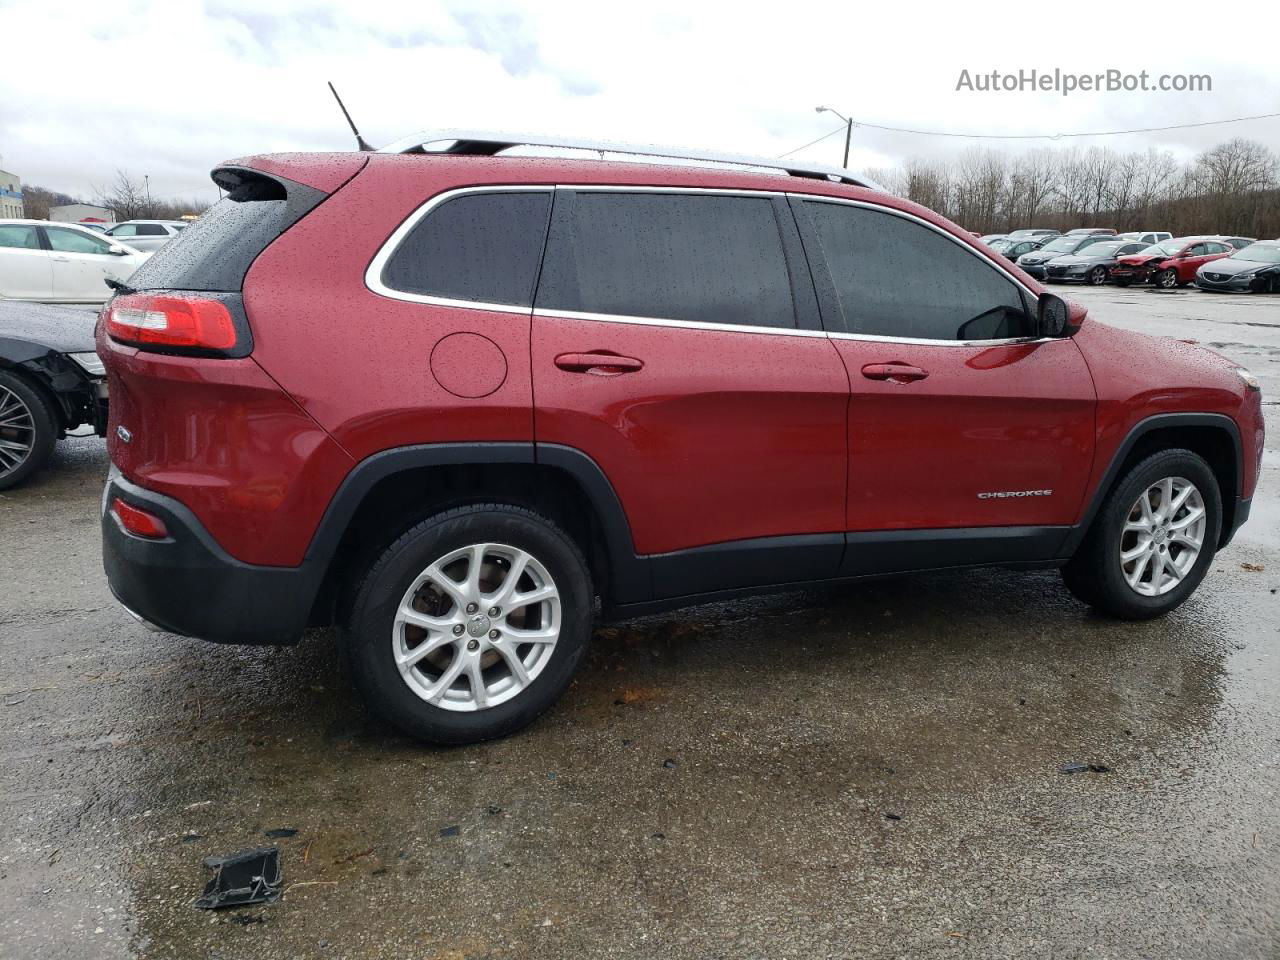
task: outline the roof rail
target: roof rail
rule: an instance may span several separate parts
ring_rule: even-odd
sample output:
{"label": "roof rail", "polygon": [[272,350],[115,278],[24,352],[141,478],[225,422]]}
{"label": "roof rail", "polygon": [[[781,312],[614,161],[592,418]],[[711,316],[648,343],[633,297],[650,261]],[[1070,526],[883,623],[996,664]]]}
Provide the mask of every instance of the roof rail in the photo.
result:
{"label": "roof rail", "polygon": [[856,176],[844,169],[820,165],[802,164],[775,158],[699,151],[686,148],[495,131],[485,131],[452,128],[420,131],[392,142],[376,152],[398,154],[424,154],[435,153],[449,155],[494,156],[505,150],[520,146],[579,149],[644,157],[684,160],[760,168],[793,176],[832,181],[879,190],[884,189],[868,178]]}

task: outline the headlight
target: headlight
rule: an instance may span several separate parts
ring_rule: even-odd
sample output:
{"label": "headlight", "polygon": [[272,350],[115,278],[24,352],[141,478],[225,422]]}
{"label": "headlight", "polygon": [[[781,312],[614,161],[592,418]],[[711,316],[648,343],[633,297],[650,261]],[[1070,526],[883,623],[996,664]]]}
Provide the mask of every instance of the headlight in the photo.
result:
{"label": "headlight", "polygon": [[68,353],[66,356],[76,363],[85,373],[92,377],[104,377],[106,373],[104,364],[95,352]]}
{"label": "headlight", "polygon": [[1234,371],[1245,384],[1247,389],[1256,392],[1260,392],[1260,384],[1258,378],[1247,369],[1242,367],[1233,367]]}

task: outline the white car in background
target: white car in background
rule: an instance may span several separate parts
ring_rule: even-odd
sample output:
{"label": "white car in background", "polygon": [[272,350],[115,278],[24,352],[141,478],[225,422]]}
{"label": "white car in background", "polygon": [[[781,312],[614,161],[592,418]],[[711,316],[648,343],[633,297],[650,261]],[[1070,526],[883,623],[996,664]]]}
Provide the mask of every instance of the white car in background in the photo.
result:
{"label": "white car in background", "polygon": [[33,220],[0,219],[0,299],[60,303],[103,303],[114,293],[104,282],[108,277],[124,283],[150,254],[75,225]]}
{"label": "white car in background", "polygon": [[153,252],[175,237],[190,224],[184,221],[150,220],[129,220],[111,226],[105,232],[108,237],[114,238],[138,250]]}

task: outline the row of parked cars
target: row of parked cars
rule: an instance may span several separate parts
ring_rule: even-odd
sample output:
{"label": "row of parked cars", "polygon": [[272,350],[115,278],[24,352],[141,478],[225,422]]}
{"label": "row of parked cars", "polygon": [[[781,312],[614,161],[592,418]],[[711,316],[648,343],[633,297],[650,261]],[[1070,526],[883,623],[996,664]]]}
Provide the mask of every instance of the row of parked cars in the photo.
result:
{"label": "row of parked cars", "polygon": [[70,303],[103,303],[112,292],[104,281],[124,282],[155,251],[178,235],[188,224],[180,221],[132,220],[108,226],[67,223],[28,219],[0,219],[0,299]]}
{"label": "row of parked cars", "polygon": [[1119,286],[1148,283],[1167,290],[1192,284],[1204,290],[1280,293],[1280,240],[1257,241],[1252,238],[1219,235],[1174,237],[1168,232],[1152,231],[1117,234],[1113,229],[1080,228],[1063,234],[1053,230],[1029,229],[980,237],[984,243],[1037,279],[1047,282],[1075,282],[1096,285],[1112,282]]}

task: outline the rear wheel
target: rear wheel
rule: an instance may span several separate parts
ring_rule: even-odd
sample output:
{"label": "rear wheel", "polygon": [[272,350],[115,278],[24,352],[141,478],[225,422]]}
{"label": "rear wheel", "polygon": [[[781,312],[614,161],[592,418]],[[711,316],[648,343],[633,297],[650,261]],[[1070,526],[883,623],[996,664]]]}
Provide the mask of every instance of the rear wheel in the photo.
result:
{"label": "rear wheel", "polygon": [[1105,267],[1099,266],[1090,270],[1086,278],[1089,285],[1102,285],[1107,280],[1107,271]]}
{"label": "rear wheel", "polygon": [[1125,619],[1146,619],[1162,615],[1179,606],[1197,588],[1212,562],[1220,532],[1222,510],[1220,493],[1214,474],[1202,458],[1188,450],[1174,449],[1154,454],[1132,468],[1105,499],[1081,547],[1062,572],[1065,583],[1077,598],[1107,613]]}
{"label": "rear wheel", "polygon": [[590,634],[593,596],[588,568],[577,545],[551,521],[522,507],[488,504],[454,509],[430,518],[407,532],[382,554],[358,592],[346,631],[346,651],[356,685],[370,707],[409,735],[436,744],[465,744],[502,736],[526,726],[561,696],[583,654]]}
{"label": "rear wheel", "polygon": [[7,489],[23,482],[42,467],[51,453],[57,438],[57,419],[46,398],[34,387],[24,379],[11,372],[0,370],[0,489]]}

